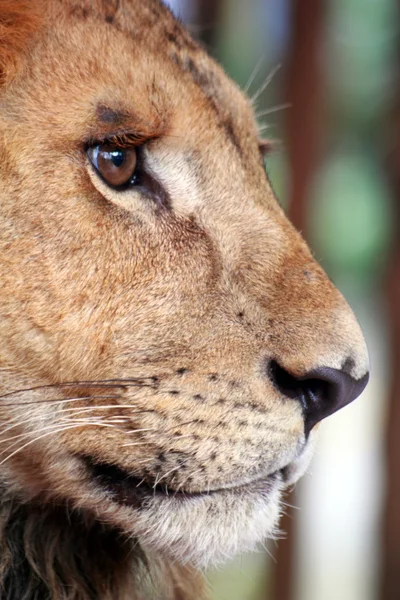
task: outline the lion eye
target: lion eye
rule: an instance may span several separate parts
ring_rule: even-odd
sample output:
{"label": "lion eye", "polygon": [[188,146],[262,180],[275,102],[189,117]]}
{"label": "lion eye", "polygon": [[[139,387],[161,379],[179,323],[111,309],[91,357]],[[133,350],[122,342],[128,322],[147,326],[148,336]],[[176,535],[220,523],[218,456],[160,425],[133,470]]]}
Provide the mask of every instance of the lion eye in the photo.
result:
{"label": "lion eye", "polygon": [[105,182],[110,186],[114,188],[123,188],[137,184],[137,152],[135,148],[122,148],[108,144],[100,144],[88,148],[87,153],[90,162]]}

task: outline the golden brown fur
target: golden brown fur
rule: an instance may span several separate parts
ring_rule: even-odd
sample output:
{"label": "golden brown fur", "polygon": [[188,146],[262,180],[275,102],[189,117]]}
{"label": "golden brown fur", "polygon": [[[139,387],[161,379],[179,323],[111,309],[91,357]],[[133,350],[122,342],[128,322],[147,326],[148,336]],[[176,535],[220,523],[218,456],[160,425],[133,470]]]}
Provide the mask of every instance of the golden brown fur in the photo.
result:
{"label": "golden brown fur", "polygon": [[[201,579],[185,562],[201,568],[239,550],[250,548],[275,529],[281,489],[297,478],[305,468],[313,439],[305,439],[303,413],[299,401],[281,396],[270,380],[268,366],[273,359],[296,378],[322,365],[341,370],[345,363],[357,380],[367,371],[367,356],[362,336],[352,313],[277,205],[265,174],[251,104],[158,1],[0,0],[0,228],[0,387],[1,561],[2,596],[8,600],[79,600],[188,599],[201,597]],[[87,161],[86,148],[111,137],[143,147],[147,176],[146,187],[119,192],[105,185]],[[139,497],[132,501],[127,485],[135,480]],[[145,486],[154,486],[154,495],[139,496]]]}

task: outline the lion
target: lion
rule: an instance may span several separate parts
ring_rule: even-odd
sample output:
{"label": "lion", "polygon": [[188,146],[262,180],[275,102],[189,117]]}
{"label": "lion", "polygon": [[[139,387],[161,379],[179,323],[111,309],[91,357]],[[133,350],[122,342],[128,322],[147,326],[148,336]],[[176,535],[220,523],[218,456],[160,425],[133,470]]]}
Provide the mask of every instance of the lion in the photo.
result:
{"label": "lion", "polygon": [[303,474],[308,464],[320,421],[356,398],[368,382],[368,355],[362,333],[351,310],[311,254],[304,240],[288,221],[275,198],[264,167],[265,144],[260,139],[251,103],[159,0],[0,0],[0,269],[2,285],[0,297],[0,545],[1,597],[7,600],[188,600],[206,597],[201,571],[241,551],[250,550],[277,531],[282,492]]}

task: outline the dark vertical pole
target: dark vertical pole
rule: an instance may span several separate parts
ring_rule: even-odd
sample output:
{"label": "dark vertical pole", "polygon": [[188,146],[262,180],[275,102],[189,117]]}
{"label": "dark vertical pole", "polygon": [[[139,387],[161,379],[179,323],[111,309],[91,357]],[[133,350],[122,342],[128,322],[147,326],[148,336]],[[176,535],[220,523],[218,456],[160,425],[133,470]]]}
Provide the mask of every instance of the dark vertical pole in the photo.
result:
{"label": "dark vertical pole", "polygon": [[222,16],[223,0],[197,0],[197,24],[199,27],[199,36],[210,52],[214,54],[217,39],[218,27]]}
{"label": "dark vertical pole", "polygon": [[386,433],[386,495],[383,516],[383,552],[381,589],[380,596],[381,600],[397,600],[400,596],[400,99],[398,94],[399,105],[393,131],[393,147],[390,154],[389,167],[389,176],[392,186],[395,210],[395,231],[394,244],[391,262],[387,277],[387,289],[391,368],[391,380]]}
{"label": "dark vertical pole", "polygon": [[288,153],[290,173],[290,217],[298,229],[307,233],[308,203],[310,187],[319,162],[323,137],[322,128],[324,114],[323,107],[323,82],[321,74],[323,43],[324,17],[324,0],[292,0],[292,37],[286,72],[286,100],[292,106],[285,112],[285,141]]}
{"label": "dark vertical pole", "polygon": [[[307,228],[309,192],[318,163],[322,144],[323,98],[323,82],[320,69],[324,20],[324,0],[291,0],[292,8],[292,34],[291,45],[286,66],[286,94],[284,100],[292,106],[285,112],[284,141],[288,152],[290,187],[290,202],[289,217],[298,229],[307,235]],[[269,600],[294,600],[296,596],[295,589],[295,563],[296,527],[294,510],[288,507],[280,525],[286,535],[285,539],[280,540],[275,555],[277,563],[273,566],[271,588],[267,596]],[[297,504],[293,493],[287,497],[288,504]]]}

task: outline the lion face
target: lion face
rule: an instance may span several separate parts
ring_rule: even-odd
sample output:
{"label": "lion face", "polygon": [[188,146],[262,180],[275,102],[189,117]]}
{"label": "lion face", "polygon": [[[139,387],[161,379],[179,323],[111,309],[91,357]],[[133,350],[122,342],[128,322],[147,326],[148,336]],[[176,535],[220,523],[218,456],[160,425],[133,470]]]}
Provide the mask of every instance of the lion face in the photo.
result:
{"label": "lion face", "polygon": [[42,21],[14,79],[0,93],[0,271],[3,284],[0,301],[2,403],[0,407],[2,452],[0,459],[2,478],[22,502],[65,502],[138,538],[140,544],[202,566],[254,545],[275,531],[281,490],[300,476],[308,463],[316,423],[354,398],[365,385],[369,359],[360,329],[347,304],[312,257],[304,241],[287,220],[274,197],[263,167],[255,120],[248,100],[158,2],[123,1],[115,13],[100,2],[45,1]]}

